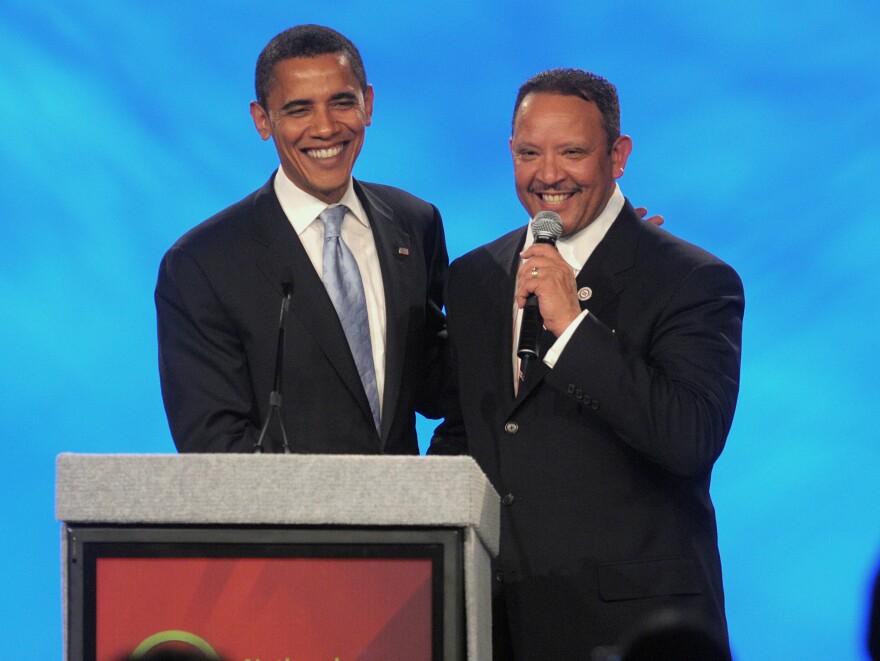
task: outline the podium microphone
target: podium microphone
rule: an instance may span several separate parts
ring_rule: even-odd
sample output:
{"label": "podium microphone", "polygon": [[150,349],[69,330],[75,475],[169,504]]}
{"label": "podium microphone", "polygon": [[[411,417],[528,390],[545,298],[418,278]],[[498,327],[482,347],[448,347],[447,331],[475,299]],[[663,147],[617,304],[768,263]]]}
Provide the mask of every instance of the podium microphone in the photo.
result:
{"label": "podium microphone", "polygon": [[273,415],[277,415],[283,442],[283,452],[287,454],[291,453],[283,418],[282,411],[283,400],[281,389],[281,381],[283,369],[283,352],[286,317],[289,310],[293,286],[293,276],[291,267],[287,267],[281,284],[283,293],[280,311],[273,388],[269,398],[269,411],[260,432],[259,437],[254,446],[253,453],[263,453],[263,441]]}
{"label": "podium microphone", "polygon": [[[517,355],[520,360],[520,372],[524,375],[529,364],[538,357],[539,340],[543,325],[543,321],[540,311],[537,297],[533,293],[528,296],[523,309]],[[540,211],[535,215],[530,224],[535,243],[542,243],[549,244],[555,247],[557,239],[561,236],[563,229],[561,217],[554,211]]]}

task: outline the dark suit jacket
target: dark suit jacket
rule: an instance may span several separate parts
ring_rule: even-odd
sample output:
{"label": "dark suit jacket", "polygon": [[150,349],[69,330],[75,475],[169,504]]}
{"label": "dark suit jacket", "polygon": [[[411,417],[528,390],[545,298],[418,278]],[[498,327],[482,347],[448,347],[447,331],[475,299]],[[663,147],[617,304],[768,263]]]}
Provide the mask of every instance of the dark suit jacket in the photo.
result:
{"label": "dark suit jacket", "polygon": [[458,259],[451,267],[446,296],[450,344],[457,372],[459,416],[451,412],[433,439],[431,453],[470,452],[502,496],[502,540],[497,568],[516,659],[586,659],[594,646],[619,643],[621,635],[643,615],[665,605],[695,610],[727,638],[714,510],[709,495],[710,472],[726,441],[738,392],[743,294],[740,279],[730,267],[702,250],[638,219],[628,202],[578,276],[578,287],[589,287],[593,294],[582,305],[590,311],[551,371],[540,361],[532,366],[515,398],[512,383],[512,308],[516,270],[526,231],[519,229]]}
{"label": "dark suit jacket", "polygon": [[[273,177],[262,188],[186,233],[167,253],[161,263],[155,295],[158,322],[159,364],[163,397],[171,431],[178,451],[251,452],[269,408],[269,395],[272,390],[283,280],[293,279],[292,301],[286,324],[284,368],[282,380],[284,422],[294,453],[418,453],[414,411],[437,418],[438,356],[445,339],[445,319],[442,313],[442,290],[448,262],[441,218],[435,207],[403,191],[385,186],[355,182],[355,190],[369,218],[378,252],[386,300],[386,370],[381,435],[374,428],[369,405],[342,328],[330,298],[274,193]],[[266,451],[277,451],[281,447],[279,427],[273,420]]]}

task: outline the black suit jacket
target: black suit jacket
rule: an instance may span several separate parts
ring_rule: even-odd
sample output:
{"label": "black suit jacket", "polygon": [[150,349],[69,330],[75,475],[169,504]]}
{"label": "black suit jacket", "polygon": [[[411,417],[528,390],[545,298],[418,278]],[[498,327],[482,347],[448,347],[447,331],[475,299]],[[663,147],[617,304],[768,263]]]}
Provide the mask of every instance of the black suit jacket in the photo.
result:
{"label": "black suit jacket", "polygon": [[[442,312],[442,290],[448,262],[441,218],[435,207],[398,189],[355,181],[356,192],[368,216],[377,247],[386,298],[386,354],[384,400],[381,433],[374,428],[369,405],[342,328],[330,298],[274,193],[273,177],[262,188],[193,229],[176,242],[162,260],[155,295],[157,309],[160,375],[165,406],[174,442],[180,451],[251,451],[269,407],[273,379],[283,281],[293,279],[292,299],[285,330],[285,354],[282,381],[284,422],[294,453],[418,453],[414,411],[437,418],[438,357],[445,339],[445,319]],[[279,427],[273,422],[265,448],[275,452],[281,447]]]}
{"label": "black suit jacket", "polygon": [[[512,307],[516,272],[526,230],[517,230],[458,259],[451,267],[446,298],[450,343],[457,373],[458,395],[445,423],[434,435],[432,453],[467,451],[475,457],[502,497],[502,535],[497,577],[509,623],[514,659],[586,659],[595,646],[617,644],[626,630],[646,614],[665,605],[694,610],[726,637],[721,572],[713,507],[709,495],[710,472],[730,429],[738,390],[743,296],[741,281],[731,268],[702,250],[638,219],[628,202],[578,276],[578,288],[589,287],[592,295],[581,304],[589,311],[552,370],[541,362],[534,363],[515,397],[512,378]],[[556,339],[544,330],[546,343]]]}

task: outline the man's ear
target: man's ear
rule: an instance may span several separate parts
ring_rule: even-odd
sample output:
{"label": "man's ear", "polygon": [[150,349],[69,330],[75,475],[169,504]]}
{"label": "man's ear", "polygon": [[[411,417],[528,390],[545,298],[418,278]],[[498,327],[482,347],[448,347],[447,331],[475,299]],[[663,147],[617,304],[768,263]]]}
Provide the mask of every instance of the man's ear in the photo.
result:
{"label": "man's ear", "polygon": [[613,166],[613,175],[615,179],[621,177],[624,173],[627,161],[632,151],[632,141],[630,137],[626,135],[621,135],[615,142],[611,150],[611,154]]}
{"label": "man's ear", "polygon": [[268,113],[257,101],[252,101],[250,104],[250,112],[256,129],[264,141],[269,139],[272,135],[272,129]]}
{"label": "man's ear", "polygon": [[365,116],[365,125],[370,126],[372,122],[371,120],[373,111],[374,95],[373,85],[368,84],[363,94],[364,100]]}

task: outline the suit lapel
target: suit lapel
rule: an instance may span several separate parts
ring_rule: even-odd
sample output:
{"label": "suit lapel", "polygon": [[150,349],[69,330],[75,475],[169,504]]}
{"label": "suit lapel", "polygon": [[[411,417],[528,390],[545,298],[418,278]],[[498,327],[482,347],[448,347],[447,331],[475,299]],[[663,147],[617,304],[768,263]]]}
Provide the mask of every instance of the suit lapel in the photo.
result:
{"label": "suit lapel", "polygon": [[388,439],[401,389],[409,321],[408,288],[414,280],[412,269],[416,268],[410,237],[395,217],[393,210],[371,191],[355,181],[355,190],[368,216],[379,259],[385,297],[386,331],[385,376],[380,436],[383,448]]}
{"label": "suit lapel", "polygon": [[293,286],[290,311],[318,344],[346,387],[351,391],[368,420],[372,420],[372,413],[357,369],[336,311],[323,284],[303,246],[283,211],[274,192],[273,177],[256,196],[254,202],[255,209],[252,235],[256,241],[266,247],[264,254],[257,262],[270,284],[282,295],[281,283],[292,274]]}
{"label": "suit lapel", "polygon": [[596,248],[579,273],[577,279],[577,286],[580,292],[587,287],[589,291],[589,297],[581,301],[581,308],[597,314],[618,296],[625,286],[625,282],[619,275],[631,268],[634,264],[642,221],[638,217],[627,200],[623,208],[603,239]]}
{"label": "suit lapel", "polygon": [[[525,239],[525,228],[510,233],[496,242],[486,247],[493,267],[486,272],[481,281],[473,284],[479,291],[488,293],[483,301],[484,309],[476,311],[477,317],[485,319],[485,328],[499,328],[501,332],[494,342],[488,355],[493,382],[496,384],[495,391],[502,400],[502,410],[508,410],[514,403],[513,350],[513,304],[517,270],[520,262],[519,254]],[[480,332],[475,329],[468,329],[468,332]]]}

